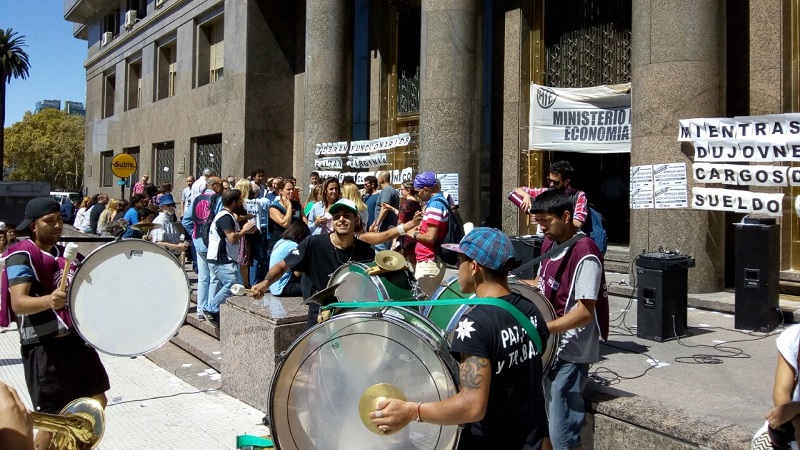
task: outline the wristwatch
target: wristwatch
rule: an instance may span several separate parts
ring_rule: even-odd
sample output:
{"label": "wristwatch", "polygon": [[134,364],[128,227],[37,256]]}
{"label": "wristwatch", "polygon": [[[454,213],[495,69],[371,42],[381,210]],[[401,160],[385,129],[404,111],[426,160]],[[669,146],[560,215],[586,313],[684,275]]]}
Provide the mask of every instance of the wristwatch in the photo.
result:
{"label": "wristwatch", "polygon": [[417,240],[417,237],[419,233],[419,230],[418,230],[414,232],[412,236],[414,240]]}

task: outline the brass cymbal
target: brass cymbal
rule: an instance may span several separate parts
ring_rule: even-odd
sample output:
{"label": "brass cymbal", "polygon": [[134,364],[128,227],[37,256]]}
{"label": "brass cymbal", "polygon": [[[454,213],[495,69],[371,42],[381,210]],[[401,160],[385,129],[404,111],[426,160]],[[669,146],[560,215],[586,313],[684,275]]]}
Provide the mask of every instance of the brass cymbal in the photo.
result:
{"label": "brass cymbal", "polygon": [[404,401],[408,401],[402,390],[396,386],[384,383],[379,383],[371,386],[364,391],[359,401],[359,414],[363,424],[372,432],[379,435],[386,435],[393,434],[401,430],[397,429],[387,433],[380,431],[377,426],[373,424],[369,414],[377,409],[377,404],[383,400],[390,398],[398,399]]}
{"label": "brass cymbal", "polygon": [[377,253],[375,257],[375,261],[379,268],[389,271],[392,271],[404,269],[406,266],[406,261],[404,257],[401,253],[391,250],[382,250]]}
{"label": "brass cymbal", "polygon": [[159,224],[153,223],[138,223],[134,225],[131,227],[143,233],[146,233],[154,229],[159,229],[163,227]]}
{"label": "brass cymbal", "polygon": [[308,298],[304,300],[303,304],[317,303],[323,306],[333,303],[334,298],[336,289],[341,283],[336,283],[321,290],[317,292]]}

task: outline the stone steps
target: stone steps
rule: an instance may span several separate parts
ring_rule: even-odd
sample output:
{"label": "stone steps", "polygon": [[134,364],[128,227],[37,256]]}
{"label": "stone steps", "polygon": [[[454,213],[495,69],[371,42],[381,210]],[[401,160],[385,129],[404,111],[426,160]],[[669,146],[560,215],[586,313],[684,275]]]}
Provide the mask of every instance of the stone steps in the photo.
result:
{"label": "stone steps", "polygon": [[213,326],[207,321],[201,321],[197,319],[196,308],[196,303],[191,301],[189,311],[186,317],[186,323],[216,339],[219,340],[220,336],[219,328]]}
{"label": "stone steps", "polygon": [[168,342],[156,350],[149,352],[145,356],[160,367],[193,386],[199,390],[219,390],[222,385],[221,379],[213,375],[219,372],[219,370],[210,366],[190,353],[189,353],[172,342]]}
{"label": "stone steps", "polygon": [[171,342],[196,358],[218,371],[221,371],[221,345],[220,340],[197,328],[189,324],[184,324],[180,329],[177,335],[173,337],[170,341]]}

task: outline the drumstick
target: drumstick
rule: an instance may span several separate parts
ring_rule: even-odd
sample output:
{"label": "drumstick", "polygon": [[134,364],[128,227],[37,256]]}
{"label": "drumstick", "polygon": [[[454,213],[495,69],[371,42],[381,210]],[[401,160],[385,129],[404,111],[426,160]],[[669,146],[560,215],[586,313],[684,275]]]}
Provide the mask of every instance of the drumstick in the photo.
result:
{"label": "drumstick", "polygon": [[232,294],[238,296],[250,294],[255,294],[255,291],[254,291],[250,289],[246,289],[243,285],[239,284],[233,284],[230,289]]}
{"label": "drumstick", "polygon": [[68,277],[70,266],[71,261],[75,259],[77,255],[78,251],[78,244],[74,243],[68,243],[65,249],[63,256],[65,260],[64,266],[64,270],[62,274],[59,290],[66,293],[66,285]]}

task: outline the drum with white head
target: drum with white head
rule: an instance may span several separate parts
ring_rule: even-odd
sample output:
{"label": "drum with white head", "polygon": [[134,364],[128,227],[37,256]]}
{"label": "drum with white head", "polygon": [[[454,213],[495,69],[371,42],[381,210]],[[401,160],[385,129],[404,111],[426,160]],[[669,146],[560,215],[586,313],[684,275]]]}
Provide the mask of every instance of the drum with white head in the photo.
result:
{"label": "drum with white head", "polygon": [[161,246],[142,240],[131,239],[109,243],[98,248],[86,257],[74,275],[68,294],[69,308],[76,329],[84,340],[98,350],[108,354],[120,356],[136,356],[157,349],[175,335],[184,321],[189,306],[190,290],[188,277],[176,258]]}

